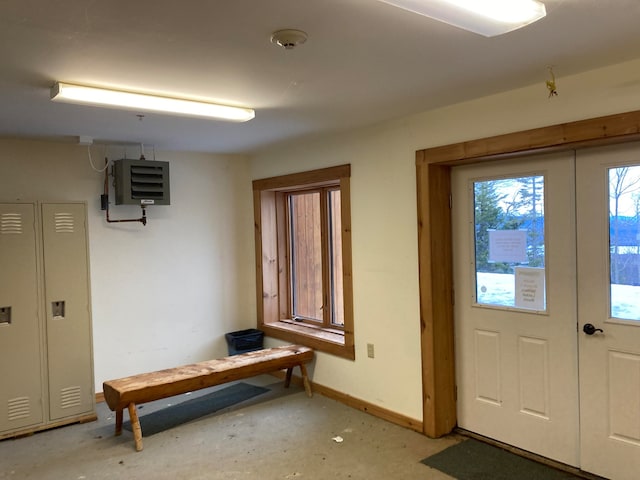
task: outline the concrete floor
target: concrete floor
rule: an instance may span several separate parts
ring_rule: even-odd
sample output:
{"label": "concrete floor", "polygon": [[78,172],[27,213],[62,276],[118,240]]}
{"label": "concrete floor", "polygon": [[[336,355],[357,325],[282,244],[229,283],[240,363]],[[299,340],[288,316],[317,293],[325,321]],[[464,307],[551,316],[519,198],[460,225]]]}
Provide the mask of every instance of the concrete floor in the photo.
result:
{"label": "concrete floor", "polygon": [[[228,409],[144,438],[144,450],[136,453],[131,432],[125,429],[120,437],[113,437],[114,415],[103,402],[97,405],[98,421],[70,426],[38,433],[27,437],[0,441],[0,479],[68,479],[73,480],[96,479],[256,479],[265,480],[288,479],[311,480],[317,479],[416,480],[443,480],[452,478],[419,462],[424,458],[460,441],[455,436],[435,440],[351,408],[318,394],[309,399],[300,387],[283,388],[281,381],[265,375],[247,382],[269,387],[271,392]],[[147,404],[139,411],[141,415],[194,396],[182,396]],[[344,439],[340,444],[332,439],[338,435]]]}

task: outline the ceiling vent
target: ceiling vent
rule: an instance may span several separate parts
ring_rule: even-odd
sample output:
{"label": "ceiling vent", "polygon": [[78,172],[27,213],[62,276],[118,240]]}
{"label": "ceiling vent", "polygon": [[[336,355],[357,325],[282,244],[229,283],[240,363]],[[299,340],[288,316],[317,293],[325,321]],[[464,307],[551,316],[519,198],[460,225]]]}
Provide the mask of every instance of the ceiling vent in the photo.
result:
{"label": "ceiling vent", "polygon": [[145,205],[170,205],[169,162],[127,159],[114,160],[114,172],[116,205],[126,204]]}

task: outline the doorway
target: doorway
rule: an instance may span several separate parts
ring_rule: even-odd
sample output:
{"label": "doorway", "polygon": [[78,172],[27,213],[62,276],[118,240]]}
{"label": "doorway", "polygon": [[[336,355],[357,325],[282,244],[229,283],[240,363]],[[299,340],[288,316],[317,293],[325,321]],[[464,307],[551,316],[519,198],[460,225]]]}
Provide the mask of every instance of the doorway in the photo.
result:
{"label": "doorway", "polygon": [[[453,303],[452,241],[451,237],[450,180],[452,168],[466,164],[520,157],[526,155],[579,148],[623,144],[640,139],[640,110],[560,124],[420,150],[416,152],[418,241],[419,257],[420,317],[423,383],[423,431],[427,436],[436,437],[448,434],[457,424],[455,342]],[[598,464],[598,456],[594,456],[593,461]],[[629,358],[625,349],[623,359]],[[602,412],[591,412],[594,417]],[[625,434],[618,437],[625,438],[631,435]],[[595,332],[593,340],[601,332]],[[586,463],[581,468],[589,469]]]}
{"label": "doorway", "polygon": [[459,427],[608,478],[634,479],[640,466],[640,235],[640,144],[630,144],[623,146],[589,149],[456,167],[452,173],[453,261],[458,402],[457,410]]}

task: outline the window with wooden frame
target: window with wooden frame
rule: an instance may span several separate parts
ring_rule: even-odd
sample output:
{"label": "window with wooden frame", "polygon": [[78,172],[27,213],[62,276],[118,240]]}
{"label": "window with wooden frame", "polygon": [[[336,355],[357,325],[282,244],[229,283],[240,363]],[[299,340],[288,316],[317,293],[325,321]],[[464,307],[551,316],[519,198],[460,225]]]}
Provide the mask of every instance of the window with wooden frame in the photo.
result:
{"label": "window with wooden frame", "polygon": [[351,268],[350,205],[349,192],[350,165],[305,172],[253,181],[256,237],[258,326],[269,336],[310,346],[319,350],[348,358],[354,358]]}

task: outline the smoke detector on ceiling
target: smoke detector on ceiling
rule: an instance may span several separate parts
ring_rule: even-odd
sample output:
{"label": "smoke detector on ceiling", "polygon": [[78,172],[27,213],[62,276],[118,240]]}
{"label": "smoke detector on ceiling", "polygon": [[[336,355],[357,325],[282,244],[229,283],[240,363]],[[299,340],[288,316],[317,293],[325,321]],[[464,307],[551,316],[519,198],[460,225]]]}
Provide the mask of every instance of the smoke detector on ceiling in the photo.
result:
{"label": "smoke detector on ceiling", "polygon": [[271,37],[271,42],[287,50],[290,50],[301,44],[305,43],[307,39],[307,35],[304,31],[292,29],[285,29],[283,30],[279,30],[273,33]]}

